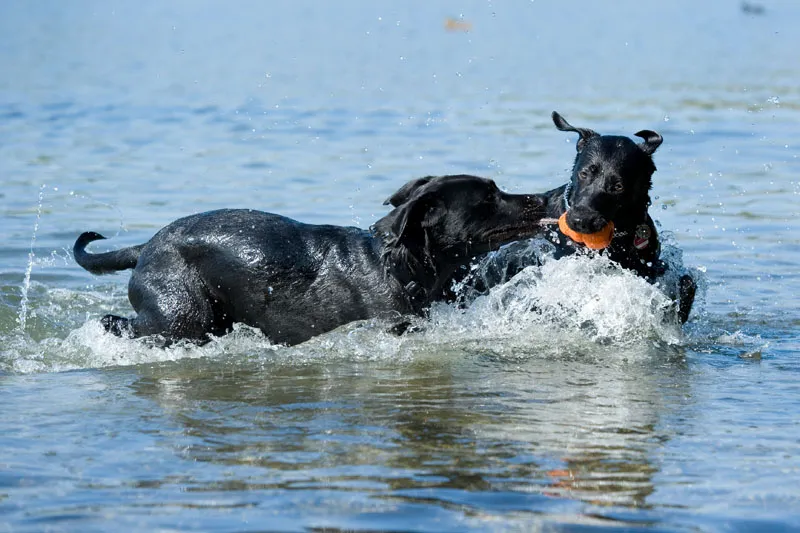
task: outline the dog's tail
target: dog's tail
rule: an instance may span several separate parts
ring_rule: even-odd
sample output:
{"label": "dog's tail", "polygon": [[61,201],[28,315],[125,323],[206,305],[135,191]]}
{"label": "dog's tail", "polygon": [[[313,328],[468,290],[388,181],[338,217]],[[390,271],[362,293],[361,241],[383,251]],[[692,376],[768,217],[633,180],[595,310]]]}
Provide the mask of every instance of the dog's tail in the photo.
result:
{"label": "dog's tail", "polygon": [[97,240],[105,239],[105,237],[95,232],[84,232],[79,236],[74,245],[73,250],[74,258],[79,265],[88,271],[94,274],[104,274],[132,268],[136,266],[139,257],[144,244],[104,253],[96,254],[91,254],[85,251],[86,246],[90,243]]}

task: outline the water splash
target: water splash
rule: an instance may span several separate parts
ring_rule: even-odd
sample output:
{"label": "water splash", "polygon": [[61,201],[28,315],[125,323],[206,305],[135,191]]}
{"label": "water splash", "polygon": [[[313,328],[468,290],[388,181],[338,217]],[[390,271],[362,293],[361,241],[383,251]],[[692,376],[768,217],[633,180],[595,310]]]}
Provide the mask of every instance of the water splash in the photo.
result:
{"label": "water splash", "polygon": [[28,308],[28,294],[30,286],[31,276],[35,259],[35,244],[41,218],[43,205],[44,191],[47,186],[43,184],[40,188],[38,196],[38,202],[35,221],[31,239],[27,265],[21,289],[21,297],[19,313],[17,320],[19,333],[24,335],[26,327]]}
{"label": "water splash", "polygon": [[[233,332],[201,346],[181,342],[164,349],[156,339],[124,339],[105,333],[97,318],[107,313],[127,314],[131,311],[125,291],[116,282],[80,290],[53,288],[29,281],[26,302],[29,331],[22,335],[16,330],[0,336],[0,372],[26,373],[147,364],[202,358],[233,363],[237,361],[267,365],[295,365],[323,361],[371,362],[390,361],[394,364],[424,360],[461,360],[465,357],[486,357],[506,361],[534,358],[563,358],[586,357],[604,359],[640,357],[668,351],[698,341],[697,333],[687,339],[675,316],[670,288],[680,273],[680,250],[666,244],[663,252],[675,274],[653,285],[599,255],[576,255],[557,260],[543,256],[541,266],[529,267],[510,279],[503,279],[487,292],[465,303],[434,305],[428,318],[414,319],[415,331],[399,337],[388,332],[392,322],[376,319],[352,323],[293,347],[275,346],[257,330],[238,324]],[[541,254],[545,244],[530,243],[530,253]]]}
{"label": "water splash", "polygon": [[493,344],[502,353],[536,352],[557,353],[577,349],[591,349],[599,345],[625,346],[650,341],[678,345],[684,340],[675,312],[673,300],[661,287],[653,285],[602,256],[573,255],[559,260],[543,256],[541,266],[526,268],[507,282],[495,287],[464,309],[438,304],[431,311],[432,335],[451,340],[470,338],[474,343]]}

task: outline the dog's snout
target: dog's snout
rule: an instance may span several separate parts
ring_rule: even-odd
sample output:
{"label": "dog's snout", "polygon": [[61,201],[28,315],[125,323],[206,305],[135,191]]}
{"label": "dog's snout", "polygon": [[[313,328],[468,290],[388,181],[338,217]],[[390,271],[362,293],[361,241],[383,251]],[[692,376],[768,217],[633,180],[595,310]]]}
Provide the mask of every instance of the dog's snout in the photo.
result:
{"label": "dog's snout", "polygon": [[568,213],[567,218],[567,222],[570,228],[581,233],[591,233],[587,228],[586,217],[579,215],[574,214],[574,213]]}
{"label": "dog's snout", "polygon": [[608,222],[602,215],[593,210],[581,207],[576,207],[567,212],[567,223],[572,230],[582,233],[588,234],[597,232],[604,228]]}

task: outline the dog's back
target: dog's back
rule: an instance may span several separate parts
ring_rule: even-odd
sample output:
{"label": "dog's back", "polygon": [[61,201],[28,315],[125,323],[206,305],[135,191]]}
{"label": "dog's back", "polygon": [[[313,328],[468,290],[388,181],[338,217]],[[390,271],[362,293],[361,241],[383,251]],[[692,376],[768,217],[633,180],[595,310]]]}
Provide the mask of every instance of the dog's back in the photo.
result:
{"label": "dog's back", "polygon": [[[154,286],[162,295],[180,279],[188,289],[184,294],[195,303],[185,306],[191,315],[199,306],[212,314],[213,332],[225,332],[237,321],[262,329],[276,343],[295,343],[306,339],[310,330],[326,331],[343,323],[379,315],[391,308],[393,287],[385,280],[380,267],[380,245],[368,232],[352,227],[304,224],[280,215],[250,210],[221,210],[182,218],[159,231],[144,248],[130,282],[131,300],[140,316],[152,312],[149,307],[158,302],[153,293]],[[202,294],[195,294],[198,286],[203,286]]]}

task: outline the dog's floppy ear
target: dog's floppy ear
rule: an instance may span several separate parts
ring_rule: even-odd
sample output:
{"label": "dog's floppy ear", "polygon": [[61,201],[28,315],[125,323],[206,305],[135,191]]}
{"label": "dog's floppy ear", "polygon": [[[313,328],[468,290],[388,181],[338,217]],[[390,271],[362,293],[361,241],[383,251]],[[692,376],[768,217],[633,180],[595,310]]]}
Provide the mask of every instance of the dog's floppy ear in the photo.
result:
{"label": "dog's floppy ear", "polygon": [[430,182],[435,177],[431,176],[425,177],[409,181],[405,184],[391,196],[383,202],[383,205],[387,205],[391,204],[392,206],[397,207],[406,202],[417,189]]}
{"label": "dog's floppy ear", "polygon": [[424,239],[423,233],[425,228],[434,225],[444,214],[444,209],[436,209],[440,202],[431,195],[426,194],[418,198],[404,203],[399,207],[394,210],[393,214],[395,215],[391,223],[391,229],[393,234],[397,237],[398,241],[408,245],[409,239],[413,240]]}
{"label": "dog's floppy ear", "polygon": [[598,133],[590,129],[584,128],[577,128],[570,125],[560,114],[553,110],[552,115],[553,121],[558,130],[563,131],[575,132],[579,134],[580,138],[576,144],[576,149],[580,152],[585,145],[586,141],[593,137],[598,136]]}
{"label": "dog's floppy ear", "polygon": [[641,130],[635,134],[635,135],[644,139],[644,142],[638,145],[647,155],[652,155],[662,143],[663,139],[661,135],[651,130]]}

